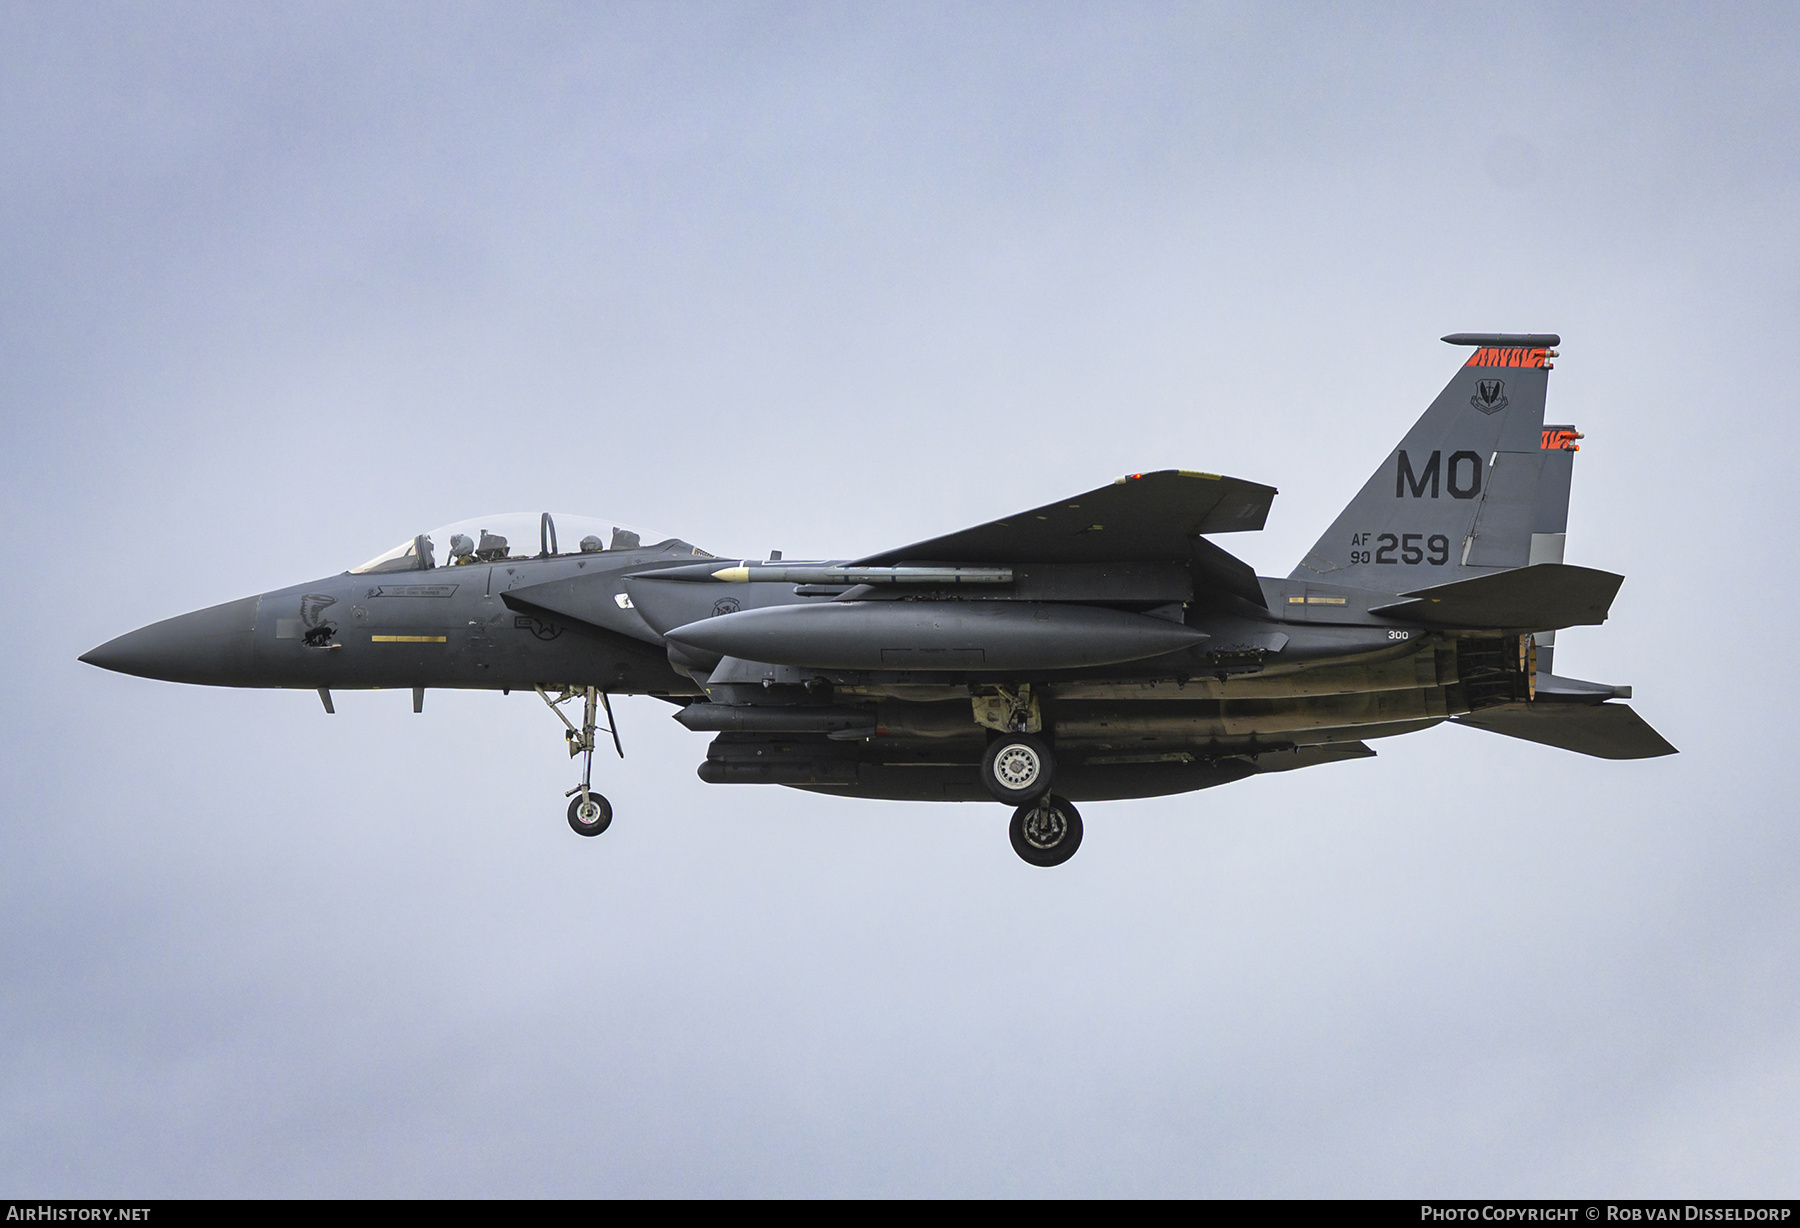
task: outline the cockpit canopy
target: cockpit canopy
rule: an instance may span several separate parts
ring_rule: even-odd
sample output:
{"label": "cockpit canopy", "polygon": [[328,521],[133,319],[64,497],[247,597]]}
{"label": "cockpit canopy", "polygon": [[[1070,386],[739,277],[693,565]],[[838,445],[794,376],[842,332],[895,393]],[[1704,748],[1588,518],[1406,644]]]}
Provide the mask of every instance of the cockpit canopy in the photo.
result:
{"label": "cockpit canopy", "polygon": [[[464,520],[423,533],[354,568],[350,574],[390,573],[511,560],[605,553],[673,543],[676,539],[599,518],[561,513],[536,513],[514,512]],[[712,557],[683,543],[676,543],[699,557]]]}

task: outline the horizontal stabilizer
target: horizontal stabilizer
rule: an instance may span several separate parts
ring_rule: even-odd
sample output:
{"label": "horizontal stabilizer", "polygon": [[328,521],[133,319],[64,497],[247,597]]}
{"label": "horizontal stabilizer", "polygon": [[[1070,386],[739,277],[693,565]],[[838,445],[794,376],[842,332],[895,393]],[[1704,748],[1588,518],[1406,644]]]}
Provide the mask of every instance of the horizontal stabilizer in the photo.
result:
{"label": "horizontal stabilizer", "polygon": [[[1541,671],[1536,674],[1534,697],[1539,701],[1599,704],[1611,699],[1632,699],[1632,687],[1590,682],[1546,673]],[[1539,648],[1540,657],[1544,650]]]}
{"label": "horizontal stabilizer", "polygon": [[890,565],[905,562],[971,564],[1069,563],[1188,559],[1191,539],[1201,534],[1262,530],[1276,489],[1269,486],[1217,475],[1171,470],[1130,476],[1103,487],[1009,517],[857,560],[860,565]]}
{"label": "horizontal stabilizer", "polygon": [[1594,569],[1557,563],[1546,563],[1484,575],[1401,594],[1402,600],[1371,608],[1371,613],[1451,627],[1537,631],[1580,625],[1598,625],[1604,621],[1624,577]]}
{"label": "horizontal stabilizer", "polygon": [[1498,734],[1605,759],[1621,760],[1659,757],[1679,752],[1628,706],[1619,702],[1598,704],[1522,702],[1487,708],[1456,718],[1454,722]]}

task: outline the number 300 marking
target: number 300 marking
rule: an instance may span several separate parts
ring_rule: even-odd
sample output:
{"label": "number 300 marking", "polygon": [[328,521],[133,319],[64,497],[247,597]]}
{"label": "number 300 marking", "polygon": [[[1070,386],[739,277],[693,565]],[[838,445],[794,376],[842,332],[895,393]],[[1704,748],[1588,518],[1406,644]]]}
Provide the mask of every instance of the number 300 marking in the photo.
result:
{"label": "number 300 marking", "polygon": [[1410,632],[1405,630],[1390,630],[1387,637],[1391,640],[1406,640],[1410,638]]}

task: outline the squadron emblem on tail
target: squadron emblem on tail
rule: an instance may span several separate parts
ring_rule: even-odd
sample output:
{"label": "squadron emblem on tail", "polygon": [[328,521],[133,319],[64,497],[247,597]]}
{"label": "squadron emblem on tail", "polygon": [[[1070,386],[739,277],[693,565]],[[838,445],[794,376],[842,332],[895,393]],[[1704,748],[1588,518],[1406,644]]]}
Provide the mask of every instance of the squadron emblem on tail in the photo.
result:
{"label": "squadron emblem on tail", "polygon": [[1496,413],[1507,408],[1509,401],[1505,394],[1505,387],[1503,381],[1496,379],[1479,381],[1475,393],[1470,399],[1470,405],[1486,414]]}

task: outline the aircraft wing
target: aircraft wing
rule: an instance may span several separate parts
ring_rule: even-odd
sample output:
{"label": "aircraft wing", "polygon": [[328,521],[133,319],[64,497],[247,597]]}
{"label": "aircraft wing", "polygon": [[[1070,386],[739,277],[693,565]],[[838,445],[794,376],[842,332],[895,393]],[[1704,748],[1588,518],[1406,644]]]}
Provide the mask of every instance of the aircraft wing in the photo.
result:
{"label": "aircraft wing", "polygon": [[1138,560],[1188,560],[1193,554],[1192,539],[1202,534],[1261,530],[1277,490],[1264,485],[1214,474],[1170,470],[1131,475],[1102,487],[1008,517],[856,560],[860,565],[891,565],[906,562],[994,563],[1099,563]]}

